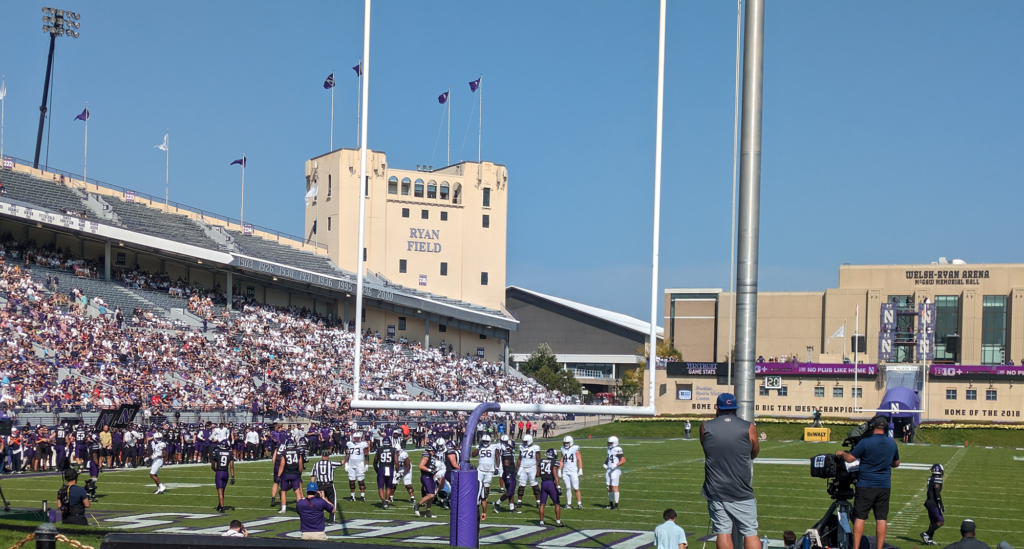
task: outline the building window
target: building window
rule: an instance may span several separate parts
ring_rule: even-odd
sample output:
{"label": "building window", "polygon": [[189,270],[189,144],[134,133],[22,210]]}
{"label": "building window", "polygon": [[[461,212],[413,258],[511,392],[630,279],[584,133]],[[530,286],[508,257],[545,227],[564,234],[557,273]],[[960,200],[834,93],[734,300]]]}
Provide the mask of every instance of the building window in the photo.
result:
{"label": "building window", "polygon": [[439,327],[439,332],[443,333],[446,332],[446,325],[440,324]]}
{"label": "building window", "polygon": [[759,391],[758,396],[769,396],[769,390],[764,385],[760,385],[762,386],[759,386]]}
{"label": "building window", "polygon": [[437,199],[437,186],[435,181],[430,180],[427,185],[427,198],[433,199]]}
{"label": "building window", "polygon": [[332,229],[332,218],[330,217],[327,218],[328,224],[328,230],[331,231]]}
{"label": "building window", "polygon": [[402,208],[402,217],[405,218],[409,218],[410,216],[410,212],[409,208]]}
{"label": "building window", "polygon": [[441,221],[447,221],[448,219],[448,212],[444,211],[443,210],[440,214],[440,217]]}
{"label": "building window", "polygon": [[784,397],[788,396],[788,386],[782,386],[778,391],[778,396],[783,397]]}
{"label": "building window", "polygon": [[844,392],[843,387],[833,387],[833,398],[843,398],[843,394]]}
{"label": "building window", "polygon": [[946,400],[957,400],[957,390],[955,389],[947,389],[946,392]]}
{"label": "building window", "polygon": [[400,331],[405,331],[406,329],[406,317],[399,317],[398,320],[398,328],[396,328]]}
{"label": "building window", "polygon": [[429,219],[429,211],[425,209],[423,210],[421,210],[421,219]]}
{"label": "building window", "polygon": [[977,390],[975,389],[968,389],[966,390],[965,391],[965,400],[972,401],[977,400]]}
{"label": "building window", "polygon": [[485,228],[489,228],[489,215],[483,215],[482,218],[482,227]]}
{"label": "building window", "polygon": [[852,396],[853,396],[858,399],[863,398],[863,390],[861,387],[857,387],[852,389]]}
{"label": "building window", "polygon": [[456,182],[453,186],[452,197],[452,204],[461,204],[461,198],[462,200],[461,191],[462,188],[461,183]]}
{"label": "building window", "polygon": [[440,185],[440,199],[447,201],[449,198],[449,184],[443,180]]}
{"label": "building window", "polygon": [[825,388],[823,387],[814,387],[814,397],[819,398],[823,398],[825,395]]}
{"label": "building window", "polygon": [[935,362],[955,363],[956,353],[946,353],[946,337],[958,332],[959,312],[959,296],[936,296],[935,355]]}
{"label": "building window", "polygon": [[986,401],[996,401],[997,399],[997,390],[991,389],[987,389],[985,395],[986,393]]}
{"label": "building window", "polygon": [[363,250],[363,260],[364,262],[367,261],[367,248],[364,247]]}
{"label": "building window", "polygon": [[397,177],[391,176],[388,182],[388,194],[398,195],[398,181]]}
{"label": "building window", "polygon": [[420,198],[424,198],[424,182],[420,179],[416,179],[414,186],[414,197]]}
{"label": "building window", "polygon": [[411,180],[408,178],[403,178],[401,182],[401,195],[406,196],[410,195]]}
{"label": "building window", "polygon": [[491,189],[489,188],[484,188],[483,191],[483,206],[486,207],[490,207],[490,193]]}
{"label": "building window", "polygon": [[367,309],[363,308],[361,310],[361,322],[364,323],[366,322],[366,310]]}
{"label": "building window", "polygon": [[399,264],[399,272],[402,273],[406,273],[407,271],[407,260],[403,259],[400,259]]}
{"label": "building window", "polygon": [[482,272],[481,275],[481,285],[488,285],[488,273],[486,272]]}
{"label": "building window", "polygon": [[982,336],[982,365],[1001,365],[1005,363],[1006,309],[1006,296],[984,296],[983,301]]}
{"label": "building window", "polygon": [[328,190],[327,195],[329,198],[332,194],[332,175],[328,173]]}
{"label": "building window", "polygon": [[448,266],[446,262],[441,262],[440,267],[440,275],[443,276],[447,276],[448,272]]}
{"label": "building window", "polygon": [[483,334],[480,334],[478,339],[485,340],[487,339],[487,336]]}

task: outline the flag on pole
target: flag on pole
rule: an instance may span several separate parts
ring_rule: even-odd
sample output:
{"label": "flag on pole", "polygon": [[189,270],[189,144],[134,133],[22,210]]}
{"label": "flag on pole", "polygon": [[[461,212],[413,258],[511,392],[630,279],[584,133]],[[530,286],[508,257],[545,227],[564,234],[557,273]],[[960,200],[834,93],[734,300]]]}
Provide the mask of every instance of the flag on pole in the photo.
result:
{"label": "flag on pole", "polygon": [[362,75],[361,64],[361,63],[351,68],[356,72],[357,77]]}
{"label": "flag on pole", "polygon": [[0,100],[4,99],[6,95],[6,90],[5,83],[0,83]]}
{"label": "flag on pole", "polygon": [[318,193],[318,185],[315,181],[305,196],[305,200],[307,207],[311,204],[313,200],[315,200]]}
{"label": "flag on pole", "polygon": [[830,340],[836,338],[841,338],[845,337],[845,325],[843,325],[833,334],[829,338]]}
{"label": "flag on pole", "polygon": [[246,159],[244,155],[241,159],[234,160],[230,165],[236,165],[236,164],[240,165],[244,168],[246,165]]}
{"label": "flag on pole", "polygon": [[90,114],[87,108],[85,109],[84,109],[82,113],[75,117],[74,121],[80,120],[84,121],[88,121]]}
{"label": "flag on pole", "polygon": [[335,85],[334,73],[332,72],[326,79],[323,85],[324,89],[330,89],[334,87]]}
{"label": "flag on pole", "polygon": [[165,134],[165,136],[162,144],[153,147],[159,149],[163,151],[168,151],[168,146],[169,134]]}
{"label": "flag on pole", "polygon": [[475,92],[479,88],[481,83],[482,77],[474,81],[469,82],[469,87],[470,85],[471,92]]}
{"label": "flag on pole", "polygon": [[438,100],[439,104],[444,104],[448,101],[449,97],[449,92],[446,91],[438,96]]}

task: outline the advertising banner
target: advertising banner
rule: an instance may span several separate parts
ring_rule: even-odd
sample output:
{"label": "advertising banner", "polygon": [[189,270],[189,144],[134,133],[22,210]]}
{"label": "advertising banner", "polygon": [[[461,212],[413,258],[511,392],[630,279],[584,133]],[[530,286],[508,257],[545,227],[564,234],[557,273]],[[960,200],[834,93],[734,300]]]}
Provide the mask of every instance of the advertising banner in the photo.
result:
{"label": "advertising banner", "polygon": [[804,428],[804,441],[815,441],[826,442],[830,441],[830,428]]}
{"label": "advertising banner", "polygon": [[990,375],[1006,377],[1024,377],[1024,366],[1004,365],[995,366],[991,365],[982,366],[978,365],[930,365],[930,374],[939,377],[953,377],[971,375]]}
{"label": "advertising banner", "polygon": [[[758,363],[755,367],[755,375],[854,375],[854,364],[827,364],[805,363]],[[877,375],[877,364],[859,364],[857,368],[857,375]]]}

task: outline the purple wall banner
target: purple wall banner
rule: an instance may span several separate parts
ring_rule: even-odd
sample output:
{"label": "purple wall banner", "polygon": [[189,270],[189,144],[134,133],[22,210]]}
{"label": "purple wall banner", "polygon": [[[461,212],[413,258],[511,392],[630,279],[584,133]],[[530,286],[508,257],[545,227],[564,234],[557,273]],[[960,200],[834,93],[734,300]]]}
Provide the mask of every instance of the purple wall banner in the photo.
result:
{"label": "purple wall banner", "polygon": [[1024,365],[1020,366],[1004,365],[997,366],[957,365],[932,365],[930,368],[930,374],[938,377],[955,377],[963,375],[985,375],[1008,376],[1017,376],[1024,377]]}
{"label": "purple wall banner", "polygon": [[[828,364],[806,363],[757,363],[755,367],[755,374],[760,375],[854,375],[854,364]],[[859,364],[856,371],[860,375],[877,375],[877,364]]]}

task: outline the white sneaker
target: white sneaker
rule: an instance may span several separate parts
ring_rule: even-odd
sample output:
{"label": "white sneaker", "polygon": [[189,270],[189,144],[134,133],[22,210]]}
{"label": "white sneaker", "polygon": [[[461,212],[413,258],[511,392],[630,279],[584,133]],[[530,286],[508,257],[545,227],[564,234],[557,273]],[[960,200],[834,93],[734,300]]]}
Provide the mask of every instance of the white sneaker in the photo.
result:
{"label": "white sneaker", "polygon": [[167,489],[166,486],[161,483],[159,487],[159,488],[161,491],[165,491]]}
{"label": "white sneaker", "polygon": [[545,525],[544,521],[540,520],[542,521],[539,521],[539,526],[545,526]]}
{"label": "white sneaker", "polygon": [[285,514],[286,512],[286,508],[283,508],[278,511],[278,514]]}

